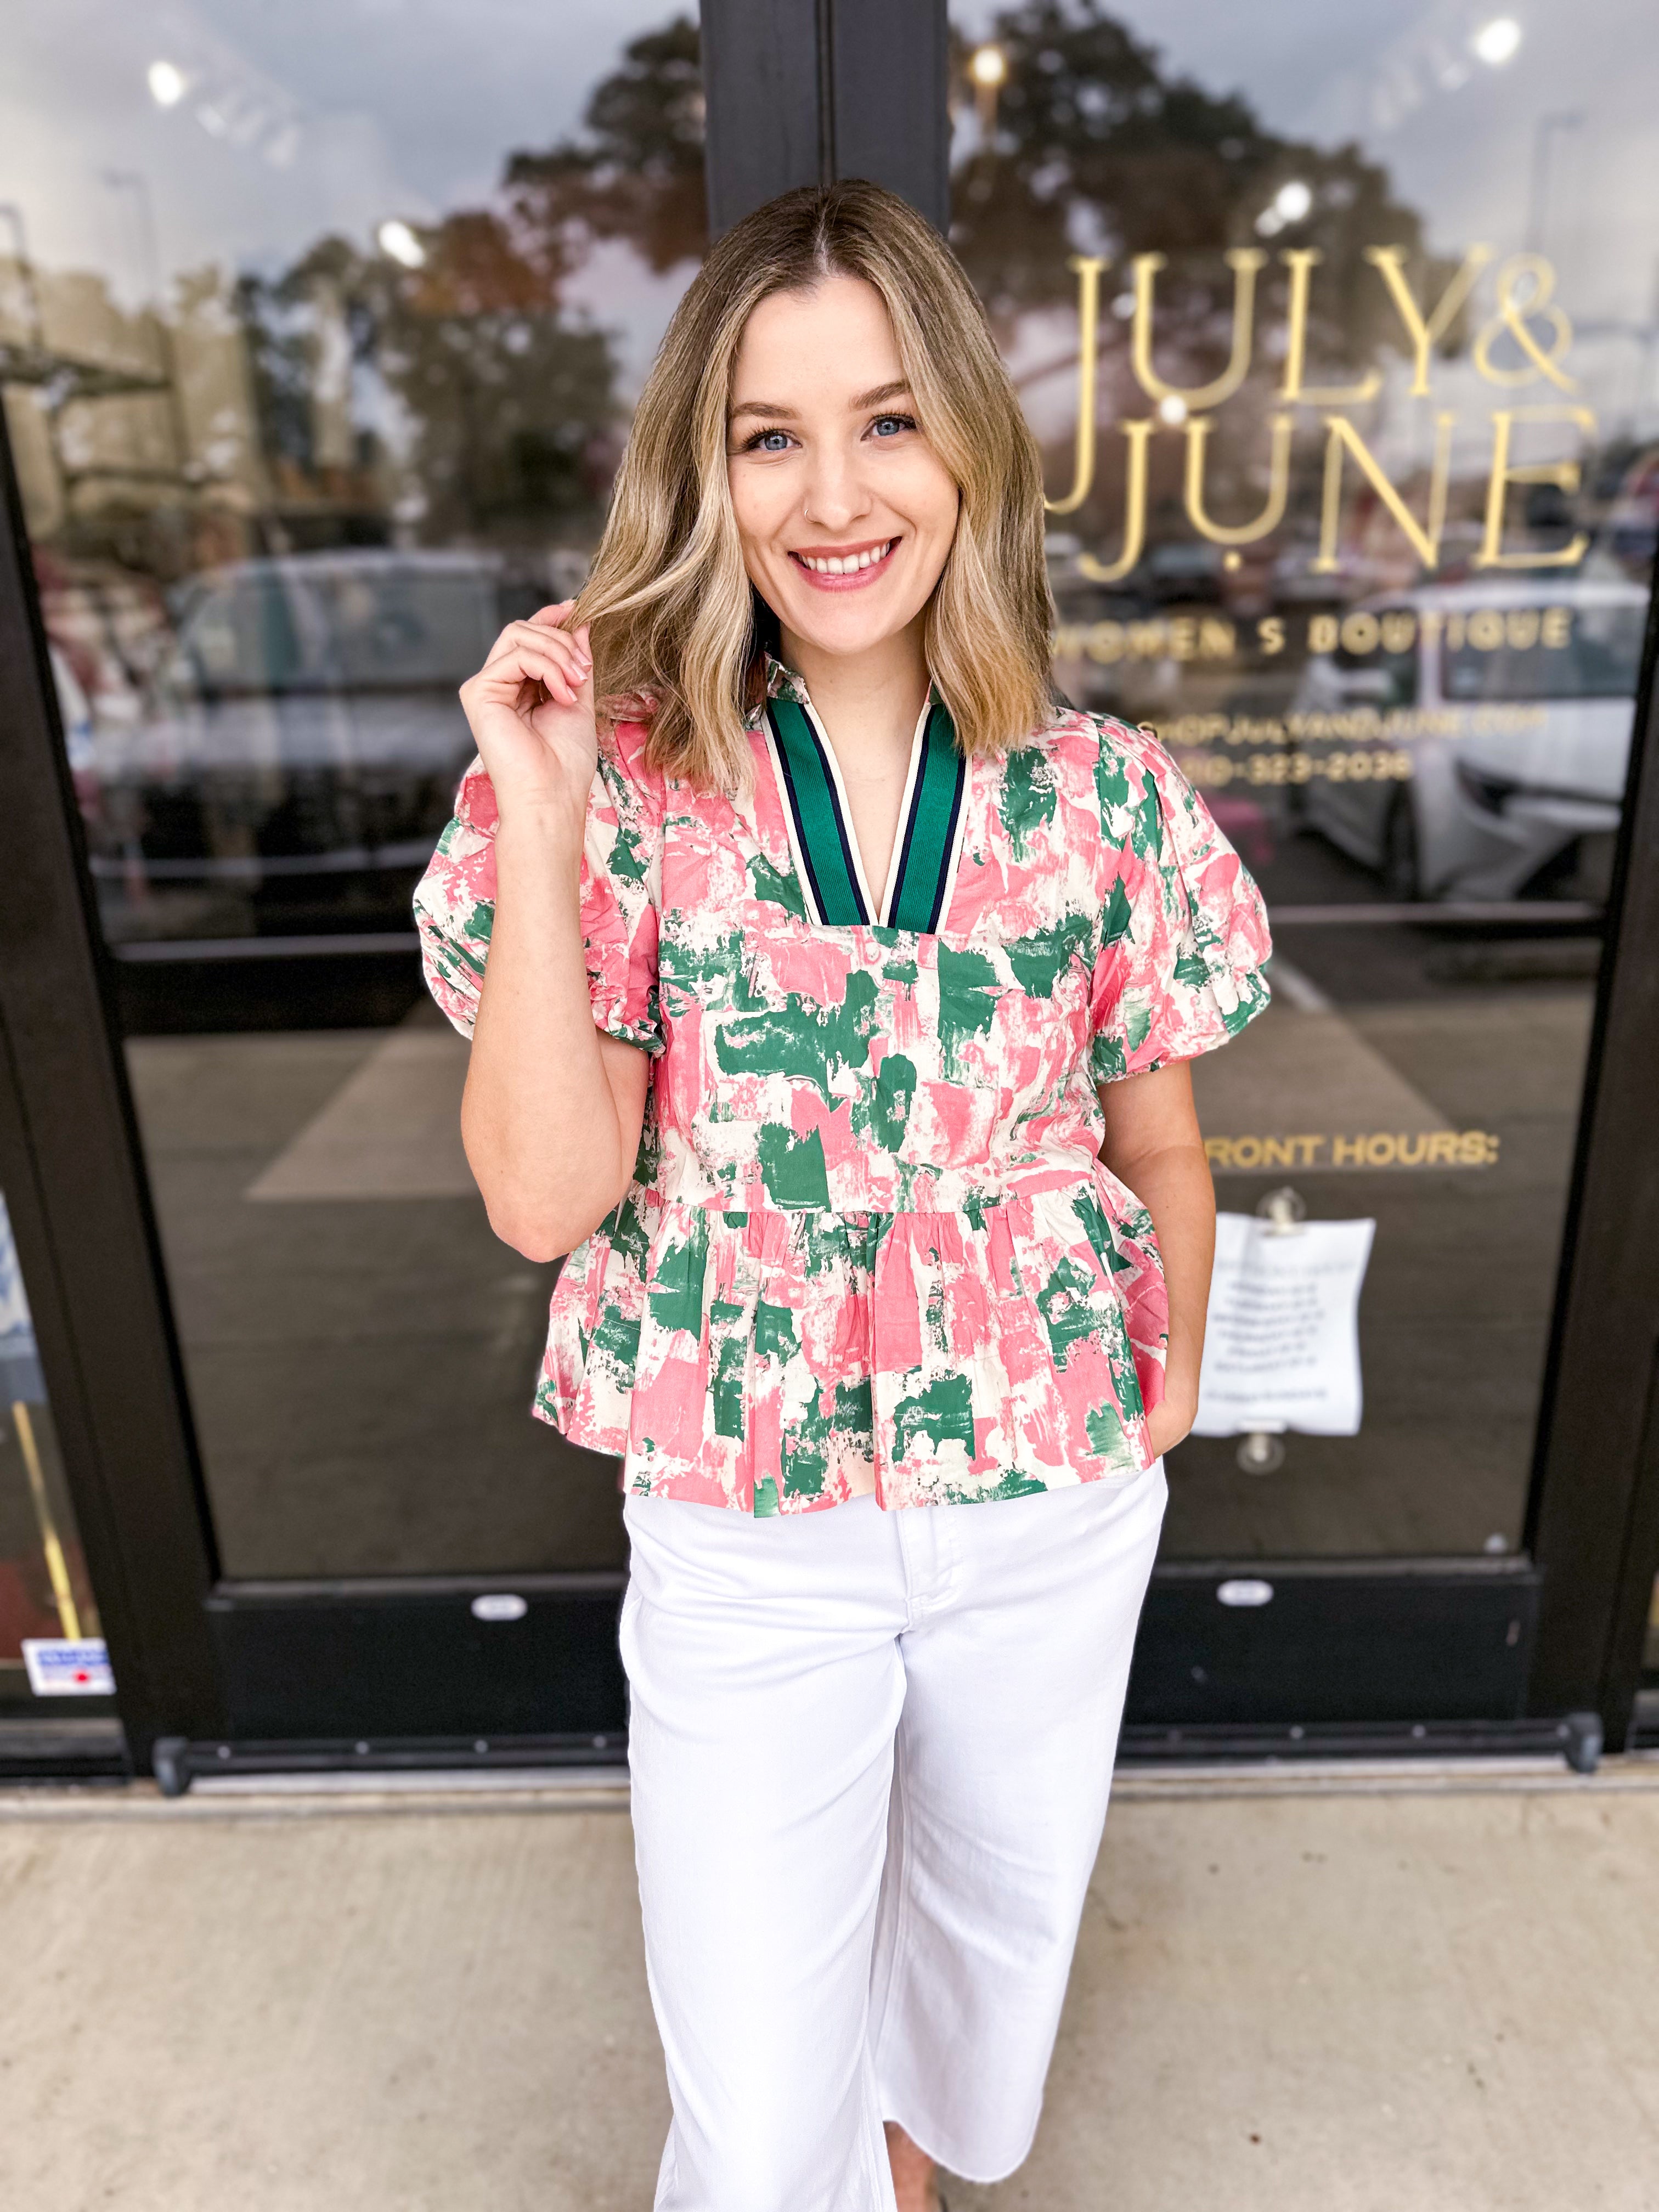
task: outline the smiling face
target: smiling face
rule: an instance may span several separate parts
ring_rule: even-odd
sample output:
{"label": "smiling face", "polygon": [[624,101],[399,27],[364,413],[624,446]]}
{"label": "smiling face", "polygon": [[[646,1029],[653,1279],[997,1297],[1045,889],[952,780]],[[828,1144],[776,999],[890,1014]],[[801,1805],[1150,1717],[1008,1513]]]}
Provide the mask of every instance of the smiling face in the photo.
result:
{"label": "smiling face", "polygon": [[890,319],[878,291],[861,279],[832,275],[810,291],[773,294],[750,315],[734,365],[728,416],[728,478],[748,575],[785,630],[826,653],[853,656],[882,645],[916,623],[938,583],[957,526],[958,488],[919,428]]}

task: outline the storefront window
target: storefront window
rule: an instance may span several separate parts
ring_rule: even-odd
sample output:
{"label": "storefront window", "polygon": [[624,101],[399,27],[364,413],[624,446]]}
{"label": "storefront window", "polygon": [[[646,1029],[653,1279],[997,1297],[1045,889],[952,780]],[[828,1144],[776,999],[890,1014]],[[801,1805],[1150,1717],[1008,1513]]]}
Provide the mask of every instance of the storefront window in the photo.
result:
{"label": "storefront window", "polygon": [[575,588],[596,540],[634,393],[703,246],[702,112],[695,11],[633,0],[604,9],[426,7],[54,6],[30,0],[9,11],[0,112],[0,376],[100,915],[118,976],[129,1059],[222,1558],[235,1576],[609,1565],[623,1555],[613,1471],[529,1421],[550,1279],[492,1237],[459,1146],[465,1049],[423,998],[409,901],[472,748],[455,695],[503,623]]}
{"label": "storefront window", "polygon": [[99,1621],[66,1493],[33,1328],[3,1198],[0,1196],[0,1717],[64,1711],[55,1699],[112,1694]]}
{"label": "storefront window", "polygon": [[1274,1005],[1253,1030],[1194,1070],[1220,1204],[1256,1239],[1212,1340],[1275,1370],[1254,1407],[1206,1369],[1210,1427],[1176,1455],[1166,1550],[1188,1556],[1509,1553],[1520,1543],[1659,514],[1659,330],[1652,300],[1659,227],[1644,179],[1659,65],[1612,0],[1516,11],[1418,4],[1369,11],[1054,0],[1004,9],[955,0],[953,237],[988,306],[1047,458],[1058,683],[1075,702],[1157,729],[1262,882],[1275,921]]}

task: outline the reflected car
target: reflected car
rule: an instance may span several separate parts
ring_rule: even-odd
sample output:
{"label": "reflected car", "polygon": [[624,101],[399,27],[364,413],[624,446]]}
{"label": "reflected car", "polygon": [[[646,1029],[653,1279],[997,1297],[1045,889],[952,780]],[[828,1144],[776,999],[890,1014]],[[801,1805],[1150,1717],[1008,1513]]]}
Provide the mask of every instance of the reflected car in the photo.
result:
{"label": "reflected car", "polygon": [[1204,539],[1170,541],[1152,546],[1133,573],[1131,581],[1153,605],[1221,604],[1224,595],[1224,557],[1221,549]]}
{"label": "reflected car", "polygon": [[48,653],[69,768],[82,815],[91,818],[96,812],[100,794],[97,775],[93,714],[87,694],[64,653],[55,642],[48,644]]}
{"label": "reflected car", "polygon": [[[1335,649],[1310,658],[1290,711],[1291,718],[1338,716],[1345,726],[1332,732],[1291,729],[1291,747],[1310,756],[1314,773],[1297,789],[1303,819],[1381,878],[1390,898],[1502,902],[1531,896],[1605,899],[1625,785],[1648,594],[1624,580],[1532,578],[1425,587],[1365,602],[1343,615]],[[1352,773],[1356,754],[1364,756],[1364,773]]]}
{"label": "reflected car", "polygon": [[500,628],[498,564],[480,553],[363,550],[255,558],[201,573],[173,597],[173,638],[134,722],[94,733],[100,805],[88,840],[106,932],[112,940],[407,930],[409,892],[449,813],[455,783],[474,750],[456,691],[483,661]]}
{"label": "reflected car", "polygon": [[1607,518],[1607,537],[1615,556],[1633,572],[1651,564],[1659,543],[1659,447],[1646,448],[1626,471]]}

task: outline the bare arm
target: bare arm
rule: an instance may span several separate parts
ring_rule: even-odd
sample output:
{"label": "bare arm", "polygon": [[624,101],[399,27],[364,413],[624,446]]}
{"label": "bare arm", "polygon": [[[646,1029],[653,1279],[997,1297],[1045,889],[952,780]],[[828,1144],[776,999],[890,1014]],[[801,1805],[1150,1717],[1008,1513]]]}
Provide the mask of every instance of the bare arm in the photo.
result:
{"label": "bare arm", "polygon": [[547,1260],[573,1249],[616,1206],[627,1187],[640,1139],[650,1065],[644,1051],[600,1033],[592,1020],[579,914],[579,878],[587,799],[598,755],[586,635],[557,627],[567,608],[557,605],[504,631],[486,665],[460,694],[498,801],[496,905],[462,1111],[463,1143],[495,1233],[532,1259]]}
{"label": "bare arm", "polygon": [[1148,1418],[1153,1450],[1161,1455],[1183,1438],[1195,1417],[1214,1240],[1215,1207],[1212,1181],[1194,1108],[1188,1065],[1180,1062],[1098,1087],[1107,1128],[1100,1155],[1109,1169],[1139,1197],[1151,1212],[1164,1261],[1170,1309],[1165,1397]]}

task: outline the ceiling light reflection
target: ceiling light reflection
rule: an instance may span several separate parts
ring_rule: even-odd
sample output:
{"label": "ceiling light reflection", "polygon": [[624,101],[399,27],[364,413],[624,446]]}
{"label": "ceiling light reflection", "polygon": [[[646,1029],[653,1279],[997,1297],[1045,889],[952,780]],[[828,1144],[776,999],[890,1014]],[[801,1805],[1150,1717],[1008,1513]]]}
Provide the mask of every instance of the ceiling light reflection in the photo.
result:
{"label": "ceiling light reflection", "polygon": [[427,251],[412,228],[401,219],[392,218],[381,222],[375,233],[377,243],[387,256],[408,269],[417,269],[426,264]]}
{"label": "ceiling light reflection", "polygon": [[178,103],[188,90],[188,78],[176,64],[166,60],[156,60],[149,65],[147,73],[147,82],[150,94],[158,106],[169,107]]}
{"label": "ceiling light reflection", "polygon": [[1470,41],[1471,48],[1479,59],[1491,67],[1500,67],[1510,60],[1518,49],[1522,39],[1522,27],[1515,18],[1505,15],[1492,18],[1478,28]]}
{"label": "ceiling light reflection", "polygon": [[1282,184],[1270,205],[1256,218],[1255,228],[1262,236],[1272,236],[1287,226],[1303,222],[1311,211],[1315,196],[1308,183],[1295,178]]}

